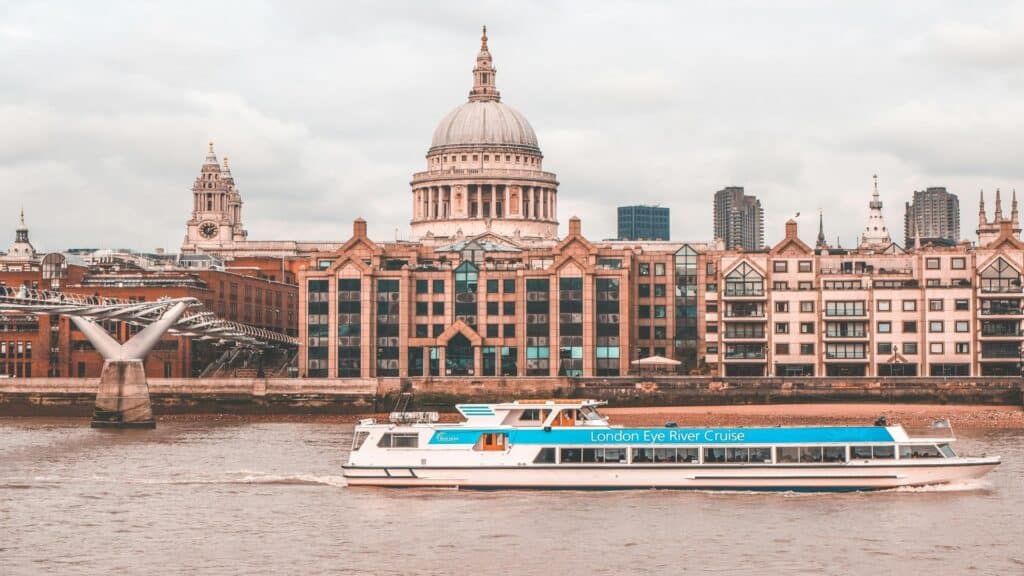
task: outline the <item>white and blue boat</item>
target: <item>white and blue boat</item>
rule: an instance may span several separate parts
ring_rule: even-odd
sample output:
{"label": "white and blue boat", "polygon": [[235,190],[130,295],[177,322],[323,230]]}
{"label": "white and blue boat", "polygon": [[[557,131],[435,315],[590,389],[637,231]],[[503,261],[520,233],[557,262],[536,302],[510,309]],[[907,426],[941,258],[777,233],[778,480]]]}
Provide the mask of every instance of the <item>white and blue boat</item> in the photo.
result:
{"label": "white and blue boat", "polygon": [[869,490],[951,483],[981,477],[1001,463],[998,457],[959,457],[951,447],[952,435],[948,428],[913,438],[900,426],[842,426],[710,428],[628,428],[612,426],[598,410],[605,402],[586,400],[546,400],[488,404],[462,404],[455,406],[465,418],[464,423],[440,424],[436,413],[394,413],[386,424],[366,419],[357,424],[348,462],[342,471],[350,486],[501,488],[629,489],[828,490]]}

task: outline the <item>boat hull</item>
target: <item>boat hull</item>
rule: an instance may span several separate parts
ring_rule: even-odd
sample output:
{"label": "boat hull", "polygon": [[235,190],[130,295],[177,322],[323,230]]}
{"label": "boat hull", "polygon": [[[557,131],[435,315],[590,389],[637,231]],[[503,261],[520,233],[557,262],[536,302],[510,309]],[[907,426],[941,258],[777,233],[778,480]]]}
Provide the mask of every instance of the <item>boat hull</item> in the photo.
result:
{"label": "boat hull", "polygon": [[654,489],[830,491],[843,490],[874,490],[953,483],[982,477],[998,465],[999,459],[979,459],[956,462],[884,465],[850,463],[839,465],[691,465],[687,466],[577,465],[502,467],[384,467],[343,466],[343,474],[349,486],[418,487],[444,487],[490,489]]}

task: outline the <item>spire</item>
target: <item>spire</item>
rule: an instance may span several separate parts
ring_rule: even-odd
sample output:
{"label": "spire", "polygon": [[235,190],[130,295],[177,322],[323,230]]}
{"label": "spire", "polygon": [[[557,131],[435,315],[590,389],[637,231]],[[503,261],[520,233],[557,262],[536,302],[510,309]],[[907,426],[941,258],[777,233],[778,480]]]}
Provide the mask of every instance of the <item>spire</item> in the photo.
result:
{"label": "spire", "polygon": [[23,204],[20,210],[19,220],[19,224],[17,230],[27,230],[27,226],[25,222],[24,211]]}
{"label": "spire", "polygon": [[223,159],[223,165],[222,174],[227,178],[231,178],[231,173],[229,165],[229,159],[226,155]]}
{"label": "spire", "polygon": [[984,195],[983,188],[979,193],[979,225],[983,225],[987,223],[987,218],[985,210]]}
{"label": "spire", "polygon": [[819,208],[819,229],[816,242],[816,248],[822,248],[826,247],[826,240],[823,229],[823,211]]}
{"label": "spire", "polygon": [[887,230],[882,213],[882,209],[883,205],[880,199],[878,187],[878,177],[876,173],[873,177],[873,190],[872,199],[869,204],[869,222],[862,236],[860,247],[865,248],[883,248],[893,243]]}
{"label": "spire", "polygon": [[204,164],[218,164],[218,160],[214,151],[214,142],[210,141],[208,144],[208,151],[205,159]]}
{"label": "spire", "polygon": [[482,30],[481,45],[476,61],[476,65],[473,70],[474,84],[469,96],[469,101],[500,101],[500,94],[495,85],[496,70],[493,68],[491,55],[488,48],[488,39],[485,25]]}
{"label": "spire", "polygon": [[995,206],[995,211],[994,218],[995,222],[999,222],[1003,219],[1001,201],[1000,194],[1000,190],[998,187],[996,191]]}
{"label": "spire", "polygon": [[1019,217],[1018,206],[1015,189],[1013,189],[1012,192],[1011,217],[1011,221],[1014,223],[1014,227],[1018,225]]}

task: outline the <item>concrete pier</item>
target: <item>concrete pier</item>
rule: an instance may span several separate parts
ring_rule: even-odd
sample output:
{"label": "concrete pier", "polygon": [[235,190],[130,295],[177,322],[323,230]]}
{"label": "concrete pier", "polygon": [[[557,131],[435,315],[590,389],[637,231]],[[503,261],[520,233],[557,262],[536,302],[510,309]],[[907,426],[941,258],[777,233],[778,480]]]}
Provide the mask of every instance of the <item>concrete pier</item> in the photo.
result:
{"label": "concrete pier", "polygon": [[104,364],[97,390],[94,410],[90,426],[94,428],[155,428],[156,424],[153,414],[148,385],[142,360],[107,360]]}

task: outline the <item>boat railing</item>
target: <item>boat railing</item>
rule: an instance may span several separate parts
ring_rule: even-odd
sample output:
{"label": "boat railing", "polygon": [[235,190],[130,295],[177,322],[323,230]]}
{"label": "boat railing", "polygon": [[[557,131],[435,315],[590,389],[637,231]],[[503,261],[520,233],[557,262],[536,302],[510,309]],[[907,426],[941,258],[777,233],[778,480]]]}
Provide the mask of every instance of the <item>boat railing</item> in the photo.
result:
{"label": "boat railing", "polygon": [[389,415],[389,422],[396,424],[434,423],[439,421],[439,412],[391,412]]}

